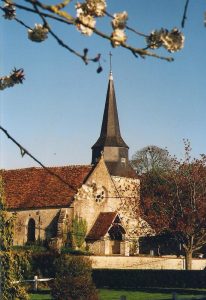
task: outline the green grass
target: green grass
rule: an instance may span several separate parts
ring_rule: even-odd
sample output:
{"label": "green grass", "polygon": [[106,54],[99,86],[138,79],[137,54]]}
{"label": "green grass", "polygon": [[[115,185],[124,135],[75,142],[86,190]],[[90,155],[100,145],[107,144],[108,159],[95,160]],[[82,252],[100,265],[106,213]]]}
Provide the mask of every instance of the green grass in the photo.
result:
{"label": "green grass", "polygon": [[120,296],[126,296],[126,299],[129,300],[137,300],[150,299],[154,300],[159,299],[157,300],[166,299],[172,299],[170,298],[166,298],[165,294],[157,293],[149,293],[133,291],[127,291],[121,290],[123,291],[111,290],[100,290],[100,300],[119,300],[120,298]]}
{"label": "green grass", "polygon": [[[154,289],[148,290],[150,289],[144,290],[134,291],[101,289],[99,291],[100,300],[119,300],[121,296],[125,295],[127,300],[171,300],[172,296],[173,290],[163,290],[163,289],[155,291]],[[186,289],[184,290],[180,290],[176,292],[178,300],[189,300],[202,299],[206,299],[206,289],[205,291],[201,290],[192,290]],[[52,300],[51,295],[45,291],[43,293],[35,294],[30,294],[30,299],[33,300]]]}
{"label": "green grass", "polygon": [[[122,296],[126,296],[126,299],[129,300],[171,300],[172,298],[172,291],[164,291],[160,292],[148,291],[135,291],[115,290],[111,290],[101,289],[100,292],[100,300],[119,300],[121,295]],[[189,292],[189,290],[187,294],[179,291],[179,292],[175,294],[179,295],[177,297],[178,300],[200,299],[204,297],[205,297],[202,293],[198,294],[195,292],[194,294]],[[205,294],[206,296],[206,291]]]}
{"label": "green grass", "polygon": [[50,294],[28,294],[30,295],[30,299],[33,300],[51,300],[52,299]]}

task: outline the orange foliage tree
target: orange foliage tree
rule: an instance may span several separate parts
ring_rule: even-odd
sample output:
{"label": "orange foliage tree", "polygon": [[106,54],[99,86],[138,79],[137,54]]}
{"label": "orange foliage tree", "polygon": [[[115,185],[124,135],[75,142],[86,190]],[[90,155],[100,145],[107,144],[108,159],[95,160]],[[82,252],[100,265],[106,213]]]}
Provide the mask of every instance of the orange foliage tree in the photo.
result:
{"label": "orange foliage tree", "polygon": [[194,252],[200,250],[206,243],[206,155],[201,154],[199,159],[190,157],[191,151],[189,142],[185,141],[185,156],[184,160],[179,161],[174,157],[172,167],[163,173],[148,172],[142,176],[141,203],[141,208],[144,219],[150,224],[157,234],[167,231],[172,233],[183,247],[185,253],[186,265],[186,269],[192,269],[192,257]]}

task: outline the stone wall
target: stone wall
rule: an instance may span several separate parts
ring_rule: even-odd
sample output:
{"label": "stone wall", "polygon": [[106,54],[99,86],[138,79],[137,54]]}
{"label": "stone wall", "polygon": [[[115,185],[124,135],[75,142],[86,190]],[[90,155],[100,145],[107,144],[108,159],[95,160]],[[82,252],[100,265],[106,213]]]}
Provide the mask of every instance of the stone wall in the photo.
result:
{"label": "stone wall", "polygon": [[100,161],[93,171],[92,173],[86,182],[78,191],[77,195],[75,196],[75,200],[73,204],[74,208],[74,213],[81,217],[87,221],[87,232],[89,232],[91,228],[94,224],[100,212],[111,212],[116,211],[118,199],[113,198],[111,202],[111,194],[113,194],[113,184],[105,164],[103,160]]}
{"label": "stone wall", "polygon": [[[23,211],[18,211],[16,217],[15,224],[14,245],[22,245],[26,243],[27,241],[28,223],[31,218],[35,221],[35,239],[45,240],[45,238],[49,239],[50,238],[57,234],[57,225],[60,209],[53,209],[49,208],[51,209],[35,209]],[[71,214],[71,209],[68,209],[68,213]],[[71,216],[67,216],[69,220],[70,218],[71,220]]]}
{"label": "stone wall", "polygon": [[[114,241],[107,239],[103,239],[105,240],[96,241],[92,243],[89,243],[89,251],[90,251],[96,255],[112,255],[115,241]],[[119,245],[120,254],[126,256],[124,255],[129,256],[130,246],[128,242],[126,241],[122,241],[124,242],[119,242]],[[116,241],[117,242],[118,244],[118,241]]]}
{"label": "stone wall", "polygon": [[127,178],[109,175],[108,170],[103,159],[101,159],[88,179],[83,186],[79,189],[74,202],[74,212],[87,221],[88,229],[88,233],[98,217],[100,212],[117,212],[121,219],[122,224],[126,232],[127,238],[136,238],[141,235],[138,217],[139,213],[139,201],[140,193],[139,189],[140,181],[137,179]]}
{"label": "stone wall", "polygon": [[[137,243],[137,241],[139,236],[143,235],[141,228],[147,225],[142,219],[138,218],[139,212],[139,199],[140,193],[139,189],[140,183],[139,179],[127,178],[115,176],[111,176],[102,157],[86,181],[78,190],[71,207],[67,209],[66,214],[64,209],[57,208],[55,209],[36,209],[21,211],[18,212],[16,221],[14,243],[21,245],[27,242],[28,225],[30,219],[35,225],[35,240],[43,240],[55,237],[61,238],[62,232],[69,230],[72,220],[75,215],[87,221],[87,233],[89,232],[101,212],[117,212],[120,218],[122,225],[126,232],[125,236],[125,240],[130,242],[131,254],[139,252],[132,246]],[[92,246],[98,253],[102,253],[102,243],[97,243]],[[111,255],[111,249],[106,252]],[[55,225],[56,227],[56,232],[54,233]],[[129,250],[124,250],[125,254]]]}
{"label": "stone wall", "polygon": [[[177,258],[172,256],[152,257],[140,257],[133,256],[129,257],[121,256],[91,256],[92,264],[93,269],[102,269],[100,268],[107,269],[168,269],[185,270],[185,258]],[[206,259],[193,259],[192,266],[192,270],[202,270],[206,268]]]}

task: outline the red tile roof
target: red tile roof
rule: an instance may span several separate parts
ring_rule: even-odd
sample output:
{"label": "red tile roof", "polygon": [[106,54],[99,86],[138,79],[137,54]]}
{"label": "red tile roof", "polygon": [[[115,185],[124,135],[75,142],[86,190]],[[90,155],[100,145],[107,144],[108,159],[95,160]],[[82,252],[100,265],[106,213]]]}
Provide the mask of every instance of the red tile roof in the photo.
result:
{"label": "red tile roof", "polygon": [[86,166],[75,166],[53,167],[49,167],[48,169],[59,176],[68,183],[68,186],[42,168],[31,168],[12,170],[3,170],[3,179],[5,187],[7,209],[12,209],[44,208],[49,207],[64,207],[69,205],[78,188],[82,185],[92,169],[91,164]]}
{"label": "red tile roof", "polygon": [[114,221],[117,215],[117,212],[101,212],[98,217],[95,223],[88,234],[86,238],[86,240],[98,240],[105,236],[108,231],[110,227]]}

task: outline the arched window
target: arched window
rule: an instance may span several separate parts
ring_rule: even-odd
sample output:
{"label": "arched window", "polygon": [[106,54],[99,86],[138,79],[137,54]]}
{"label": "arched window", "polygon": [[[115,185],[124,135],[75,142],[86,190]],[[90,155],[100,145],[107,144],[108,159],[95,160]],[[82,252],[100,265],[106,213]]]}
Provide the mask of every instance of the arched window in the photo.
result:
{"label": "arched window", "polygon": [[35,220],[32,218],[30,218],[28,224],[27,238],[27,242],[35,242]]}

